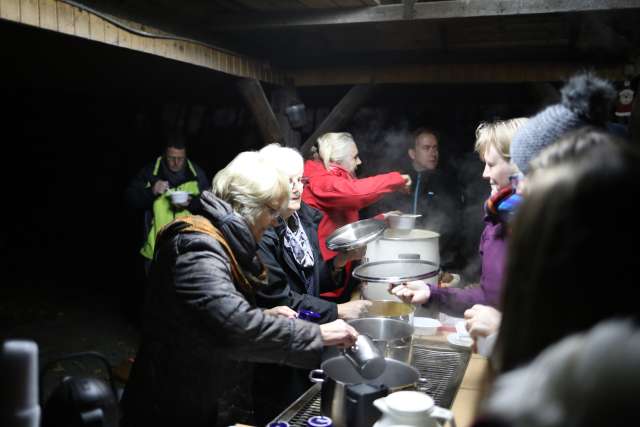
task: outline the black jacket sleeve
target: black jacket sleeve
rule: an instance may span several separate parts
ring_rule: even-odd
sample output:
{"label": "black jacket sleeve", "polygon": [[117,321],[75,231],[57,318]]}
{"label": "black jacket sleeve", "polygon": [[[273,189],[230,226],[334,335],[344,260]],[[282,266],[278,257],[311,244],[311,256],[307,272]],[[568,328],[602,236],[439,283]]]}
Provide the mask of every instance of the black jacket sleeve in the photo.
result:
{"label": "black jacket sleeve", "polygon": [[[211,187],[211,183],[203,169],[194,163],[192,161],[192,164],[197,174],[196,180],[197,180],[199,190],[201,195],[205,190],[209,190]],[[190,212],[194,212],[197,208],[197,197],[192,197],[190,204],[187,208]]]}
{"label": "black jacket sleeve", "polygon": [[257,291],[257,304],[262,307],[269,308],[277,306],[288,306],[294,310],[306,309],[319,313],[321,316],[318,323],[326,323],[337,319],[337,305],[333,303],[305,293],[303,284],[297,282],[293,277],[295,273],[289,270],[284,257],[284,248],[275,230],[271,228],[265,232],[258,249],[258,255],[268,270],[268,284]]}
{"label": "black jacket sleeve", "polygon": [[[125,198],[128,205],[132,208],[138,210],[146,210],[152,208],[155,197],[152,191],[151,187],[155,182],[152,172],[152,165],[148,165],[140,170],[138,174],[132,179],[125,191]],[[147,184],[151,184],[151,186],[147,186]]]}

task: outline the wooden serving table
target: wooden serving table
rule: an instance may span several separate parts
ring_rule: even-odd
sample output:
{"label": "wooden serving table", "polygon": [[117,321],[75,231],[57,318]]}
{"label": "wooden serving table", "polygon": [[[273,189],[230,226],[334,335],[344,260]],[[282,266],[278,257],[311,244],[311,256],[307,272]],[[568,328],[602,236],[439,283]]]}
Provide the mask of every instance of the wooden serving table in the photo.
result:
{"label": "wooden serving table", "polygon": [[[455,396],[451,409],[452,410],[458,427],[467,427],[471,426],[476,417],[478,408],[482,397],[483,386],[488,368],[488,359],[476,353],[471,353],[464,375]],[[446,338],[447,334],[456,332],[454,327],[440,327],[435,335],[427,336],[419,335],[419,329],[414,337],[424,342],[431,342],[435,344],[450,346]]]}

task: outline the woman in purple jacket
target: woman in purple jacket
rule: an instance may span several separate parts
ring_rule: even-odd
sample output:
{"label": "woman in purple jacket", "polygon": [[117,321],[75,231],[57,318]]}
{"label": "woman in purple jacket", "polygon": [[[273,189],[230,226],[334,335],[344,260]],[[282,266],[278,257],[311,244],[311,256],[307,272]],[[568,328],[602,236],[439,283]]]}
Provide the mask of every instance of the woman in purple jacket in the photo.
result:
{"label": "woman in purple jacket", "polygon": [[527,121],[526,117],[491,123],[483,123],[477,128],[475,150],[485,163],[483,178],[488,180],[491,186],[491,195],[485,204],[485,227],[481,237],[479,250],[482,261],[482,269],[480,283],[462,288],[440,288],[430,285],[426,287],[423,281],[411,282],[391,289],[392,293],[406,302],[416,304],[424,304],[430,307],[435,306],[440,310],[455,316],[462,316],[465,310],[478,303],[496,307],[500,299],[507,244],[507,222],[517,205],[519,198],[515,193],[515,189],[510,180],[517,170],[510,160],[510,146],[511,140],[517,129]]}

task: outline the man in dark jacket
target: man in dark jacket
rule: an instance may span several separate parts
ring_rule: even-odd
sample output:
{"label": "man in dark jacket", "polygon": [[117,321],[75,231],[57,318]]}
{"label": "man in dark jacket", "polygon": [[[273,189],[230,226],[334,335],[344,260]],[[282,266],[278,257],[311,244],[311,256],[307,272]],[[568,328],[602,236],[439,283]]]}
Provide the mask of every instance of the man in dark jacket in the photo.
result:
{"label": "man in dark jacket", "polygon": [[395,193],[385,196],[376,209],[384,211],[399,210],[405,213],[422,214],[417,223],[418,227],[438,232],[440,236],[440,251],[441,265],[444,270],[462,268],[459,258],[460,244],[461,217],[463,206],[462,193],[455,172],[441,165],[438,136],[435,131],[422,127],[414,131],[407,147],[407,155],[403,158],[399,167],[400,172],[407,174],[411,177],[411,189],[409,194]]}
{"label": "man in dark jacket", "polygon": [[[126,199],[129,205],[144,214],[144,243],[140,251],[141,255],[147,260],[152,259],[155,243],[156,233],[165,225],[178,217],[189,215],[193,208],[192,201],[203,191],[209,187],[209,181],[204,171],[197,165],[187,158],[187,151],[182,137],[177,134],[171,134],[167,137],[163,155],[143,168],[130,183],[125,193]],[[185,191],[190,194],[186,203],[173,203],[170,197],[171,190]]]}

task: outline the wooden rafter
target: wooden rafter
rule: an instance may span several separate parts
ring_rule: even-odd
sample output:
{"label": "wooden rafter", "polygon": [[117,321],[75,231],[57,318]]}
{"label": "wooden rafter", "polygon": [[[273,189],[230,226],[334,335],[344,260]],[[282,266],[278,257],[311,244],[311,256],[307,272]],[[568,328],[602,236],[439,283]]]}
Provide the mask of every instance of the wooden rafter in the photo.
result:
{"label": "wooden rafter", "polygon": [[105,18],[58,0],[0,0],[0,19],[2,19],[91,40],[199,66],[239,77],[253,78],[270,83],[283,84],[287,77],[280,71],[273,69],[269,63],[252,59],[246,56],[226,50],[210,47],[196,41],[187,40],[129,21],[117,19],[122,26],[115,25],[116,19]]}
{"label": "wooden rafter", "polygon": [[389,67],[342,67],[302,70],[297,70],[290,73],[297,87],[311,86],[386,83],[410,84],[417,83],[502,83],[562,81],[578,71],[586,69],[594,69],[599,75],[614,80],[618,80],[624,76],[623,64],[596,66],[592,64],[564,63],[498,63],[494,64],[454,64],[387,66]]}
{"label": "wooden rafter", "polygon": [[[622,10],[640,9],[640,0],[504,0],[500,1],[478,0],[446,0],[448,1],[418,2],[413,5],[412,20],[433,20],[504,16],[529,15],[586,12],[600,12]],[[379,23],[405,20],[406,4],[396,4],[347,9],[336,9],[267,14],[247,14],[219,15],[211,17],[207,22],[211,30],[216,31],[287,28],[294,27],[339,25],[366,23]]]}

